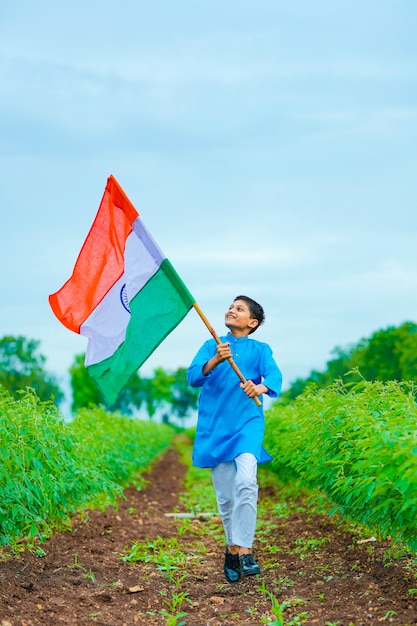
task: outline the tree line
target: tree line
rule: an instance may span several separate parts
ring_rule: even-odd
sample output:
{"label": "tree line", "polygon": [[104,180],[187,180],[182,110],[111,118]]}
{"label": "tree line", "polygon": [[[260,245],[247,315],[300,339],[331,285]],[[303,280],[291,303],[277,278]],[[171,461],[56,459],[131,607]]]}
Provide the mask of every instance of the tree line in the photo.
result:
{"label": "tree line", "polygon": [[[297,378],[281,396],[280,402],[289,402],[302,393],[308,385],[313,384],[321,389],[341,378],[347,382],[356,382],[363,378],[370,381],[417,380],[417,324],[408,321],[396,327],[392,326],[376,331],[372,335],[346,347],[334,347],[323,371],[312,370],[307,378]],[[131,378],[114,406],[106,408],[112,411],[119,411],[129,416],[144,408],[151,419],[158,411],[163,421],[168,422],[171,417],[184,418],[197,408],[199,390],[189,387],[186,378],[186,368],[180,367],[173,372],[158,366],[150,377],[142,377],[138,371]],[[5,336],[0,341],[0,383],[14,396],[22,389],[33,388],[41,400],[53,400],[58,406],[64,401],[64,394],[55,376],[46,371],[46,359],[39,351],[40,341],[21,337]],[[103,401],[100,392],[84,367],[84,354],[77,354],[69,370],[72,395],[72,412],[84,407],[102,405]]]}
{"label": "tree line", "polygon": [[302,393],[308,385],[313,384],[319,388],[324,388],[339,379],[354,383],[364,379],[370,381],[379,381],[383,382],[392,381],[417,380],[417,324],[409,320],[398,326],[391,326],[374,332],[370,337],[361,339],[355,344],[351,344],[345,347],[337,347],[332,350],[331,357],[323,371],[312,370],[307,378],[298,378],[290,385],[289,389],[282,394],[281,401],[286,402],[294,399]]}
{"label": "tree line", "polygon": [[[131,378],[114,405],[106,409],[112,411],[118,411],[126,415],[133,415],[143,408],[151,419],[157,412],[163,422],[169,422],[172,417],[184,418],[197,408],[198,390],[189,387],[186,378],[186,368],[181,367],[172,372],[158,366],[150,377],[142,377],[137,371]],[[29,387],[34,389],[38,397],[43,401],[52,400],[59,407],[65,399],[64,393],[56,377],[46,370],[46,357],[39,352],[41,342],[21,336],[4,336],[0,341],[0,385],[6,388],[13,397],[18,396],[20,390],[24,390]],[[74,412],[81,408],[104,405],[99,389],[89,375],[84,365],[85,354],[77,354],[69,370],[72,399],[71,410]]]}

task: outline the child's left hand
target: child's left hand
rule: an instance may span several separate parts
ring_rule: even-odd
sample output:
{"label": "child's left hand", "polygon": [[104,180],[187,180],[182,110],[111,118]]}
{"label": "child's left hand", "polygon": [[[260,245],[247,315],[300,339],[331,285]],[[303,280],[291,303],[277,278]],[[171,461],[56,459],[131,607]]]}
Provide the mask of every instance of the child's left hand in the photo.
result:
{"label": "child's left hand", "polygon": [[249,398],[253,398],[259,396],[267,390],[266,386],[261,383],[256,385],[253,381],[248,380],[243,383],[240,383],[240,386],[244,391]]}

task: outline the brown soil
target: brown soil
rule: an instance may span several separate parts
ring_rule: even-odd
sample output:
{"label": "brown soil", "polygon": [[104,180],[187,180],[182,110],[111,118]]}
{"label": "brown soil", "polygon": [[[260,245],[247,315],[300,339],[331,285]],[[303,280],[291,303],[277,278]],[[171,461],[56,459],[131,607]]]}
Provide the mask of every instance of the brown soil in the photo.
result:
{"label": "brown soil", "polygon": [[[178,498],[186,468],[180,464],[176,449],[172,447],[155,466],[143,491],[128,489],[117,511],[111,507],[104,512],[92,511],[85,522],[75,518],[72,532],[57,533],[41,546],[46,553],[42,558],[25,551],[20,558],[0,562],[0,626],[43,626],[95,624],[103,626],[184,624],[188,626],[235,624],[256,625],[264,623],[268,616],[276,624],[310,624],[340,626],[384,623],[398,625],[417,624],[417,598],[407,590],[417,587],[417,582],[407,557],[388,563],[384,554],[390,544],[374,542],[357,543],[357,537],[320,515],[309,517],[302,511],[284,519],[272,519],[267,541],[278,550],[273,558],[262,553],[260,542],[256,545],[258,559],[263,569],[262,576],[246,578],[231,586],[223,577],[223,546],[213,540],[213,534],[204,534],[204,521],[194,521],[186,534],[177,535],[178,522],[164,514],[181,509]],[[187,578],[175,584],[152,563],[129,563],[119,558],[133,542],[149,539],[176,537],[187,552],[193,532],[207,546],[197,565],[192,554]],[[296,539],[325,537],[328,542],[303,553],[294,551]],[[262,580],[281,606],[285,600],[284,621],[272,615],[272,598],[260,590]],[[180,593],[189,594],[181,606],[173,612],[166,603]],[[186,616],[169,621],[164,609],[172,614],[185,611]],[[273,495],[269,486],[260,492],[260,497]]]}

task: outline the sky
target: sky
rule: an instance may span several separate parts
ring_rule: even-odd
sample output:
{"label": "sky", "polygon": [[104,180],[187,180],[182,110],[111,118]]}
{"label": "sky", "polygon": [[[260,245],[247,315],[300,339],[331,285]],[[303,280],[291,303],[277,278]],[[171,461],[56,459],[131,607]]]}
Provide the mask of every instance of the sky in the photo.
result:
{"label": "sky", "polygon": [[[49,308],[48,295],[58,290],[71,275],[78,253],[93,221],[110,174],[115,176],[219,335],[224,333],[224,313],[236,295],[247,294],[264,305],[266,321],[253,338],[270,343],[287,387],[297,378],[325,368],[335,346],[348,347],[379,329],[417,319],[416,185],[417,129],[417,47],[415,33],[417,3],[413,0],[259,0],[152,0],[89,1],[15,0],[0,8],[0,246],[1,278],[0,336],[19,335],[38,340],[48,369],[65,386],[74,356],[86,350],[86,339],[62,327]],[[158,366],[171,370],[188,365],[201,343],[210,337],[206,328],[193,310],[141,368],[146,377]]]}

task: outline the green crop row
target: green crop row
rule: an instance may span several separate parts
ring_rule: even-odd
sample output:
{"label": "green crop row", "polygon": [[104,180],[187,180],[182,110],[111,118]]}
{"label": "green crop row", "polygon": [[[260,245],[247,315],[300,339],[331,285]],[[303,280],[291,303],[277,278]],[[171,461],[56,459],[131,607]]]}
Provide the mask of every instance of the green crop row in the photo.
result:
{"label": "green crop row", "polygon": [[306,486],[323,494],[333,506],[332,513],[337,511],[348,519],[365,525],[379,535],[403,542],[413,551],[417,550],[417,421],[416,390],[411,383],[389,382],[385,383],[364,381],[353,386],[342,385],[341,381],[325,389],[309,388],[291,404],[284,406],[276,403],[267,413],[265,446],[274,458],[273,466],[277,472],[294,471]]}
{"label": "green crop row", "polygon": [[0,386],[0,545],[14,546],[21,537],[30,542],[37,536],[47,537],[53,529],[66,526],[75,512],[98,506],[116,504],[118,497],[122,495],[122,488],[130,484],[140,485],[140,474],[172,440],[173,430],[167,426],[108,413],[103,409],[98,408],[81,410],[72,422],[66,422],[54,404],[41,402],[33,391],[22,392],[17,400],[12,398],[4,388]]}

